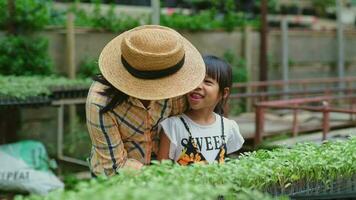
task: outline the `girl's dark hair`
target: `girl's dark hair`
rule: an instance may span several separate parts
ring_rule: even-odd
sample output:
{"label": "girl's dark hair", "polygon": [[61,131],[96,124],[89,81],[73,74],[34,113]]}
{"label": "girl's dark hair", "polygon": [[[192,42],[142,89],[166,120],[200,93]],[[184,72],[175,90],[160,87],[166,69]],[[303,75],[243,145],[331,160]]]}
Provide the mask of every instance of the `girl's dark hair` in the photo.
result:
{"label": "girl's dark hair", "polygon": [[[223,96],[224,88],[229,88],[230,92],[231,91],[232,83],[232,69],[230,64],[220,58],[217,57],[212,55],[205,55],[203,57],[206,67],[206,75],[212,78],[218,82],[219,87],[219,91]],[[226,103],[228,98],[222,98],[215,108],[214,111],[215,112],[222,115],[224,114],[224,107]]]}
{"label": "girl's dark hair", "polygon": [[108,82],[102,74],[99,74],[95,76],[94,75],[93,80],[101,83],[107,86],[107,88],[103,90],[105,91],[98,93],[109,98],[109,100],[108,104],[101,109],[100,112],[103,113],[107,112],[114,109],[114,108],[122,103],[127,100],[129,96],[126,94],[117,89]]}

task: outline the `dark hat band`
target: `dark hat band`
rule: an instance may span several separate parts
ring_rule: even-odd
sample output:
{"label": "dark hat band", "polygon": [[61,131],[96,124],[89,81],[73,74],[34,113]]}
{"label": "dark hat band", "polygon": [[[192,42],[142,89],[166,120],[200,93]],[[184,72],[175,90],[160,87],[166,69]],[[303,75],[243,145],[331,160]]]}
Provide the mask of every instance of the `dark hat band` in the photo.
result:
{"label": "dark hat band", "polygon": [[137,78],[146,79],[156,79],[166,77],[175,73],[180,69],[181,69],[184,64],[185,60],[185,55],[183,55],[182,59],[176,64],[172,66],[165,69],[160,70],[156,70],[146,71],[138,70],[133,67],[127,62],[123,56],[121,56],[121,61],[127,71],[133,76]]}

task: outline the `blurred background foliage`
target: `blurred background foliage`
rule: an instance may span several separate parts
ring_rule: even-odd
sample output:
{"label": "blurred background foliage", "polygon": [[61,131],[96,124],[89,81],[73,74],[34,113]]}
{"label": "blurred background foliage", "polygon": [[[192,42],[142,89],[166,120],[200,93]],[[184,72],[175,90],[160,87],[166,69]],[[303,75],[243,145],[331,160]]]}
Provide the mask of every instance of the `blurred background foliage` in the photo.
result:
{"label": "blurred background foliage", "polygon": [[[115,10],[118,5],[127,4],[131,4],[149,6],[150,1],[146,0],[123,1],[111,0],[67,0],[63,1],[41,0],[16,0],[12,14],[9,11],[8,0],[0,1],[0,12],[4,14],[0,16],[0,29],[11,35],[0,41],[0,74],[26,75],[37,74],[42,74],[44,75],[54,73],[50,57],[48,55],[48,40],[40,36],[30,36],[37,31],[41,31],[50,27],[55,27],[64,28],[66,23],[67,13],[72,11],[75,15],[75,25],[78,27],[89,28],[99,31],[105,31],[115,33],[119,33],[140,25],[150,23],[150,16],[146,14],[130,15],[125,12],[119,12]],[[195,31],[210,31],[214,30],[231,31],[247,26],[258,29],[260,25],[259,14],[261,0],[253,0],[249,1],[241,0],[179,0],[175,1],[167,0],[161,0],[161,25],[168,26],[178,30]],[[236,59],[232,51],[227,51],[224,56],[234,67],[234,82],[247,82],[247,72],[244,59]],[[277,0],[268,0],[268,12],[271,14],[284,14],[303,13],[297,5],[298,1],[291,0],[288,6],[282,4]],[[327,10],[334,7],[335,0],[310,0],[314,10],[307,12],[324,18],[328,16]],[[78,70],[78,77],[89,77],[98,73],[96,60],[89,58],[81,63]],[[59,3],[69,3],[66,9],[61,9],[54,4]],[[84,9],[81,3],[91,4],[90,9]],[[11,32],[8,31],[11,26],[16,28]],[[173,7],[173,9],[164,11],[164,9]]]}
{"label": "blurred background foliage", "polygon": [[0,74],[5,75],[49,75],[53,73],[52,62],[49,56],[48,51],[48,39],[41,37],[30,37],[22,35],[18,35],[16,36],[9,36],[5,37],[0,40]]}

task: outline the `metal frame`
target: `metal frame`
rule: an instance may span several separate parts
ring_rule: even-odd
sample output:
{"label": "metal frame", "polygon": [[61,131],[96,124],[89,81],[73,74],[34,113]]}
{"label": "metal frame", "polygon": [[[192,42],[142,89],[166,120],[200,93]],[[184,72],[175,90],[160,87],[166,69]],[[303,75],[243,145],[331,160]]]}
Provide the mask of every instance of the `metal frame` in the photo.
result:
{"label": "metal frame", "polygon": [[[285,100],[281,100],[260,102],[255,104],[255,115],[256,119],[255,124],[256,130],[255,134],[254,143],[256,145],[260,144],[263,141],[265,116],[266,109],[292,109],[294,113],[293,114],[293,129],[292,129],[294,137],[298,135],[299,128],[298,127],[298,110],[305,110],[315,112],[322,112],[323,116],[322,121],[322,140],[326,140],[326,136],[330,129],[330,112],[343,113],[350,114],[350,118],[352,121],[352,115],[356,114],[356,108],[355,110],[356,100],[356,95],[348,95],[344,96],[325,96],[309,98],[304,98]],[[331,108],[330,101],[337,100],[346,100],[346,99],[351,101],[350,109]],[[312,103],[314,102],[322,102],[322,106],[304,106],[300,104]]]}
{"label": "metal frame", "polygon": [[64,99],[51,101],[53,106],[58,106],[57,113],[58,113],[57,124],[58,128],[57,133],[57,157],[60,161],[61,160],[81,165],[86,166],[88,166],[88,163],[82,160],[68,156],[64,155],[63,150],[63,145],[64,125],[64,106],[67,105],[85,104],[86,100],[86,98],[78,98],[74,99]]}
{"label": "metal frame", "polygon": [[[282,80],[240,83],[233,84],[232,91],[228,103],[225,107],[228,115],[231,105],[241,101],[246,101],[246,105],[256,105],[253,107],[247,107],[248,111],[255,110],[255,126],[256,128],[254,140],[254,144],[257,145],[261,143],[264,135],[264,124],[265,120],[264,115],[267,109],[288,109],[293,110],[293,127],[292,129],[293,137],[296,137],[300,131],[311,131],[309,130],[300,128],[298,125],[298,114],[299,110],[306,110],[323,113],[322,129],[323,133],[323,139],[326,139],[326,133],[331,129],[329,121],[330,112],[335,112],[350,113],[350,119],[352,119],[352,114],[356,114],[356,98],[353,99],[349,110],[330,108],[328,101],[334,99],[342,100],[356,93],[356,77],[346,77],[344,78],[323,78],[311,79],[289,80]],[[299,105],[310,101],[315,102],[325,101],[326,104],[319,108]],[[288,85],[289,90],[282,90]],[[344,87],[342,88],[338,87],[341,83]],[[317,98],[314,96],[320,96]]]}
{"label": "metal frame", "polygon": [[[226,106],[226,113],[228,113],[230,105],[241,101],[246,102],[247,106],[247,111],[251,111],[254,109],[253,105],[257,102],[270,100],[277,99],[286,99],[316,96],[325,96],[333,94],[337,91],[339,95],[343,94],[347,95],[353,94],[356,90],[356,77],[346,77],[341,79],[339,78],[327,78],[305,79],[290,80],[284,81],[285,80],[262,81],[242,83],[234,83],[232,89],[232,93]],[[339,87],[341,81],[344,87],[342,88]],[[289,90],[284,90],[282,89],[288,87]]]}

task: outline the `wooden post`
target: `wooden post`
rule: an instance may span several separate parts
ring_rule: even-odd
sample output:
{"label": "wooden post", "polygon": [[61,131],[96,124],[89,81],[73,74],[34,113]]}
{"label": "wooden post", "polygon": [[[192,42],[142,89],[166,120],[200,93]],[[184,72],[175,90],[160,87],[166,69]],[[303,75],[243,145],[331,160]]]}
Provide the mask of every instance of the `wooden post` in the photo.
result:
{"label": "wooden post", "polygon": [[20,109],[17,107],[7,107],[3,108],[0,108],[0,144],[12,143],[18,141],[19,137],[18,137],[17,133],[20,128],[19,124],[21,123],[21,116]]}
{"label": "wooden post", "polygon": [[[344,64],[345,57],[344,38],[344,27],[341,20],[342,5],[340,0],[336,0],[337,20],[337,39],[338,63],[338,75],[339,79],[341,79],[345,77],[345,62]],[[345,85],[344,82],[340,81],[339,83],[339,87],[340,89],[344,89]],[[339,94],[341,96],[343,95],[341,91]]]}
{"label": "wooden post", "polygon": [[15,15],[15,0],[7,0],[8,8],[9,18],[7,22],[7,30],[10,35],[14,35],[16,34],[15,21],[14,23]]}
{"label": "wooden post", "polygon": [[230,111],[231,109],[230,110],[231,103],[230,103],[232,99],[230,98],[228,98],[225,105],[224,106],[223,111],[224,109],[224,117],[228,118],[229,116]]}
{"label": "wooden post", "polygon": [[152,24],[157,25],[161,24],[160,23],[160,0],[151,0],[152,16]]}
{"label": "wooden post", "polygon": [[255,130],[254,145],[255,147],[261,143],[263,138],[264,130],[264,116],[265,108],[257,105],[255,109]]}
{"label": "wooden post", "polygon": [[75,59],[75,41],[74,22],[74,14],[71,12],[69,12],[67,16],[66,30],[67,30],[66,38],[67,50],[67,59],[68,71],[68,75],[70,79],[75,79],[76,74]]}
{"label": "wooden post", "polygon": [[[67,58],[68,72],[68,76],[71,80],[76,78],[76,74],[75,53],[75,33],[74,22],[75,18],[74,13],[68,11],[66,28],[67,32],[66,36],[67,52]],[[74,129],[76,117],[76,109],[75,105],[70,105],[69,108],[69,132],[72,132]]]}
{"label": "wooden post", "polygon": [[324,101],[323,104],[323,122],[322,127],[323,125],[322,130],[323,128],[322,139],[323,141],[327,139],[327,133],[329,132],[330,128],[329,120],[330,116],[329,107],[329,103],[326,101]]}
{"label": "wooden post", "polygon": [[289,81],[289,66],[288,59],[289,61],[289,56],[288,33],[288,22],[286,18],[284,17],[282,20],[281,24],[282,36],[281,34],[282,42],[281,40],[282,46],[282,60],[283,82],[284,80],[283,88],[284,96],[283,94],[283,99],[288,99],[288,95],[285,94],[289,91],[289,86],[287,82]]}
{"label": "wooden post", "polygon": [[[251,50],[252,50],[251,31],[251,27],[247,26],[244,29],[244,31],[243,52],[247,70],[248,75],[247,73],[248,81],[249,81],[253,80],[252,76],[253,72],[252,67],[252,54]],[[252,99],[250,98],[246,98],[246,111],[249,112],[252,110]],[[252,93],[252,89],[251,87],[247,87],[246,89],[246,93]]]}
{"label": "wooden post", "polygon": [[[356,114],[354,114],[350,116],[350,120],[355,122],[355,126],[356,124]],[[356,111],[356,101],[354,100],[352,100],[352,110],[355,111]]]}
{"label": "wooden post", "polygon": [[297,137],[298,135],[299,128],[298,123],[298,109],[294,109],[293,112],[293,137]]}
{"label": "wooden post", "polygon": [[[267,81],[268,77],[268,72],[267,53],[267,33],[268,29],[267,18],[267,0],[261,0],[261,9],[260,7],[261,13],[261,20],[260,39],[260,60],[259,80],[262,81]],[[266,87],[264,86],[265,87],[261,87],[262,92],[263,91],[266,91]]]}
{"label": "wooden post", "polygon": [[[0,109],[0,144],[3,144],[15,142],[18,140],[17,132],[19,129],[20,120],[21,116],[20,109],[17,107],[6,107]],[[15,0],[7,0],[7,5],[8,13],[9,17],[7,22],[6,23],[7,33],[10,35],[16,35],[16,28],[14,18],[15,20]],[[3,14],[5,13],[0,13]]]}

